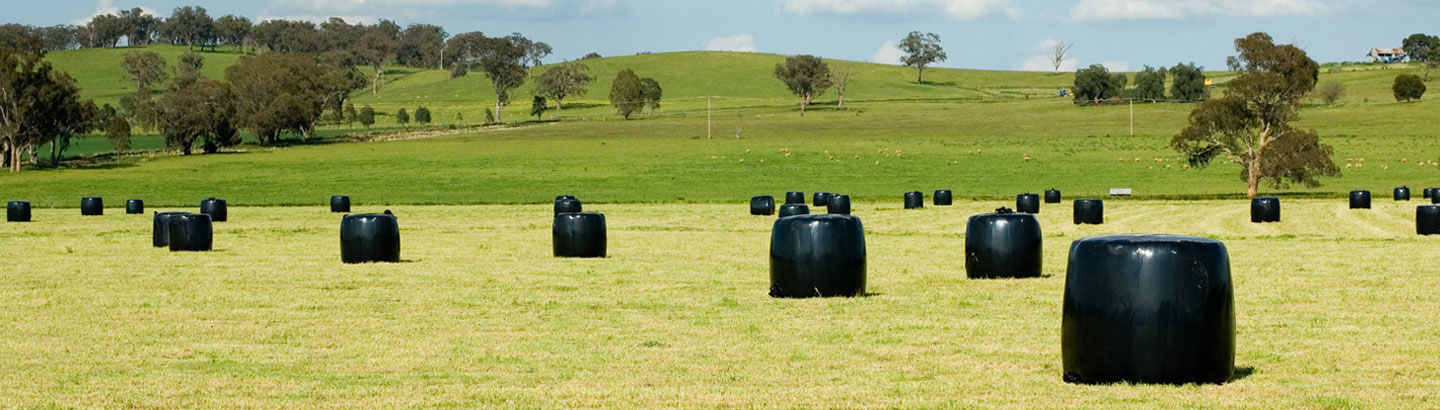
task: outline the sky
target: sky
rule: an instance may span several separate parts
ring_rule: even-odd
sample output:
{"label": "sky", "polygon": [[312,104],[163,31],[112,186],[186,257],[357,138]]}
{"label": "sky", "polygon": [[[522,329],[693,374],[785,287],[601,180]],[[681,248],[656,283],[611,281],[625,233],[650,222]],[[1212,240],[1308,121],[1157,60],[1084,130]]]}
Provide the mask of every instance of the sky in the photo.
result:
{"label": "sky", "polygon": [[478,30],[489,35],[520,33],[553,46],[555,52],[546,62],[575,59],[591,52],[612,56],[649,52],[723,50],[787,54],[811,54],[830,59],[898,63],[900,52],[893,45],[911,31],[938,33],[950,59],[939,66],[984,69],[1046,71],[1054,69],[1045,58],[1051,45],[1060,40],[1074,45],[1064,71],[1099,63],[1120,71],[1193,62],[1211,69],[1223,69],[1226,56],[1233,55],[1233,39],[1258,31],[1268,32],[1278,42],[1298,44],[1319,62],[1361,61],[1370,48],[1399,47],[1401,39],[1414,33],[1440,34],[1440,0],[704,0],[52,0],[44,1],[2,0],[5,22],[40,25],[84,23],[94,14],[138,7],[166,16],[177,6],[196,5],[206,8],[212,17],[235,13],[257,21],[274,18],[322,20],[333,15],[361,23],[389,19],[401,24],[424,23],[442,25],[450,35]]}

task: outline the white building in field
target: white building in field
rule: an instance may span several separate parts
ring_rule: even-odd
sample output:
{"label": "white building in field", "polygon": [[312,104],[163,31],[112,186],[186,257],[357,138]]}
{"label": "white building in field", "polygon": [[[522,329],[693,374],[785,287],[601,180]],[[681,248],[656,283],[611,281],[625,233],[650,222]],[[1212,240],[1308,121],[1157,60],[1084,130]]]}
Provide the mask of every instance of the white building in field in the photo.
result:
{"label": "white building in field", "polygon": [[1403,49],[1395,48],[1390,48],[1382,49],[1373,47],[1367,55],[1367,61],[1373,63],[1395,63],[1402,62],[1407,56]]}

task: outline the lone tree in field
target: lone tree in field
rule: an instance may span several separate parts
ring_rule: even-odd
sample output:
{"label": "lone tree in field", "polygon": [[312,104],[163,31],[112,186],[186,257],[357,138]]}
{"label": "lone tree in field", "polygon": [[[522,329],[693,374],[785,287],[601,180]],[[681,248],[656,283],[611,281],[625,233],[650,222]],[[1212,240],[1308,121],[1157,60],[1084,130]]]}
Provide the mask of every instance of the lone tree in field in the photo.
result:
{"label": "lone tree in field", "polygon": [[1096,64],[1089,67],[1077,70],[1073,87],[1075,104],[1098,104],[1114,98],[1120,97],[1129,79],[1122,73],[1110,73],[1107,68],[1100,64]]}
{"label": "lone tree in field", "polygon": [[905,54],[901,60],[903,65],[917,68],[917,83],[923,83],[923,73],[930,64],[944,61],[948,58],[940,44],[940,37],[933,33],[923,33],[916,31],[907,35],[898,46]]}
{"label": "lone tree in field", "polygon": [[404,108],[400,108],[395,115],[396,122],[403,127],[408,127],[408,123],[410,122],[410,116]]}
{"label": "lone tree in field", "polygon": [[1304,131],[1291,128],[1290,123],[1298,118],[1301,98],[1315,88],[1320,66],[1302,50],[1292,45],[1276,45],[1266,33],[1255,33],[1235,41],[1239,55],[1230,58],[1231,66],[1238,68],[1239,76],[1230,82],[1225,97],[1201,102],[1190,114],[1190,125],[1172,138],[1171,146],[1188,157],[1191,164],[1202,167],[1221,155],[1229,156],[1242,167],[1240,178],[1248,183],[1247,196],[1257,196],[1261,179],[1269,180],[1273,186],[1282,187],[1292,181],[1310,187],[1319,186],[1317,177],[1339,175],[1339,169],[1330,157],[1333,151],[1330,146],[1319,143],[1319,135],[1314,131]]}
{"label": "lone tree in field", "polygon": [[511,102],[510,91],[522,85],[528,74],[528,70],[522,63],[527,57],[527,50],[520,45],[516,44],[509,38],[487,38],[478,52],[478,64],[487,77],[491,80],[496,97],[495,116],[497,121],[503,121],[503,107]]}
{"label": "lone tree in field", "polygon": [[109,118],[105,127],[105,134],[115,151],[122,152],[129,151],[131,147],[131,129],[129,123],[121,116],[116,115]]}
{"label": "lone tree in field", "polygon": [[1055,72],[1058,72],[1065,61],[1069,60],[1069,53],[1074,44],[1069,42],[1061,41],[1056,41],[1052,46],[1052,53],[1048,59],[1052,63]]}
{"label": "lone tree in field", "polygon": [[833,76],[834,80],[834,86],[837,92],[837,108],[844,108],[844,97],[848,86],[854,83],[855,70],[850,68],[842,68]]}
{"label": "lone tree in field", "polygon": [[168,78],[165,59],[155,52],[132,51],[125,54],[122,63],[122,67],[128,75],[130,80],[136,84],[136,94],[148,99],[153,86],[164,81]]}
{"label": "lone tree in field", "polygon": [[1419,76],[1408,74],[1396,76],[1392,87],[1392,91],[1397,101],[1403,102],[1420,100],[1423,96],[1427,88],[1423,80]]}
{"label": "lone tree in field", "polygon": [[543,114],[548,108],[546,100],[544,96],[535,95],[532,101],[531,114],[539,120],[543,119]]}
{"label": "lone tree in field", "polygon": [[536,79],[536,93],[541,96],[546,97],[555,101],[557,110],[563,110],[563,99],[574,96],[584,96],[587,92],[587,88],[594,79],[589,73],[588,65],[576,62],[570,62],[549,68]]}
{"label": "lone tree in field", "polygon": [[661,106],[660,102],[663,96],[663,90],[658,82],[651,77],[641,78],[641,95],[644,106],[647,110],[647,116],[652,116],[655,110]]}
{"label": "lone tree in field", "polygon": [[641,79],[630,68],[619,71],[613,82],[609,97],[611,104],[616,108],[618,113],[628,120],[633,113],[642,109],[645,104]]}
{"label": "lone tree in field", "polygon": [[803,116],[806,109],[811,102],[834,84],[828,64],[821,59],[811,55],[801,55],[797,56],[787,57],[783,64],[777,64],[774,71],[774,75],[787,86],[790,91],[800,99],[801,116]]}
{"label": "lone tree in field", "polygon": [[432,113],[425,106],[419,106],[414,112],[413,116],[416,123],[424,125],[428,125],[432,120]]}
{"label": "lone tree in field", "polygon": [[1201,101],[1208,98],[1208,90],[1205,84],[1206,77],[1203,72],[1203,68],[1192,63],[1187,64],[1178,64],[1168,71],[1173,78],[1171,89],[1171,99],[1186,101]]}
{"label": "lone tree in field", "polygon": [[365,129],[369,129],[375,122],[375,113],[372,107],[368,106],[363,106],[358,113],[358,122],[360,122]]}

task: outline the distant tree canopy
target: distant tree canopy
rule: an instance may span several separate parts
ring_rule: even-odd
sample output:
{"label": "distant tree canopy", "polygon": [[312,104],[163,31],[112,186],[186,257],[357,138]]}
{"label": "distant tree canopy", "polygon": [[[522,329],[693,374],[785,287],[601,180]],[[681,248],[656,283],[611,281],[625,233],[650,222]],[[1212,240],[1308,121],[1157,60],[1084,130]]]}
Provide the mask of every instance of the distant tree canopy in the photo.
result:
{"label": "distant tree canopy", "polygon": [[356,89],[355,83],[347,77],[347,69],[309,54],[271,52],[243,59],[226,70],[226,78],[237,97],[236,112],[239,126],[256,134],[262,144],[272,143],[282,132],[297,132],[307,137],[313,136],[314,126],[326,109],[340,110],[348,93]]}
{"label": "distant tree canopy", "polygon": [[663,96],[663,90],[658,81],[648,77],[641,78],[641,96],[644,106],[648,111],[648,115],[653,115],[655,110],[661,107],[660,102]]}
{"label": "distant tree canopy", "polygon": [[195,142],[202,138],[207,141],[205,151],[213,153],[221,147],[238,144],[238,133],[233,122],[236,115],[236,96],[229,85],[204,77],[180,78],[171,84],[158,103],[161,113],[161,133],[169,147],[177,148],[185,155],[190,155]]}
{"label": "distant tree canopy", "polygon": [[224,44],[243,49],[251,41],[253,28],[253,24],[249,18],[230,15],[226,15],[216,19],[215,26],[217,39]]}
{"label": "distant tree canopy", "polygon": [[1267,180],[1277,187],[1294,182],[1314,187],[1319,185],[1318,177],[1338,175],[1339,169],[1330,158],[1333,151],[1332,147],[1320,143],[1317,132],[1294,129],[1289,123],[1299,118],[1300,99],[1315,88],[1320,66],[1302,50],[1292,45],[1276,45],[1266,33],[1255,33],[1235,41],[1238,55],[1227,59],[1240,75],[1229,83],[1225,97],[1201,102],[1191,113],[1188,127],[1172,138],[1172,147],[1189,158],[1190,163],[1204,167],[1217,157],[1226,156],[1241,165],[1240,179],[1248,184],[1247,194],[1252,197],[1258,195],[1259,182]]}
{"label": "distant tree canopy", "polygon": [[183,44],[193,49],[195,45],[208,46],[213,46],[219,38],[217,29],[214,21],[203,7],[193,6],[184,6],[174,9],[172,14],[161,26],[162,37],[174,44]]}
{"label": "distant tree canopy", "polygon": [[923,33],[916,31],[908,34],[898,45],[901,51],[905,53],[901,60],[905,66],[917,68],[917,83],[923,83],[923,74],[926,68],[933,63],[946,61],[948,57],[941,46],[939,35],[932,33]]}
{"label": "distant tree canopy", "polygon": [[818,57],[812,55],[788,56],[783,64],[777,64],[774,70],[775,77],[785,84],[792,94],[799,98],[802,117],[809,104],[816,98],[821,95],[834,84],[828,64]]}
{"label": "distant tree canopy", "polygon": [[1128,79],[1123,73],[1110,73],[1108,69],[1102,65],[1097,64],[1077,70],[1074,81],[1073,91],[1076,104],[1098,104],[1121,96],[1125,89]]}
{"label": "distant tree canopy", "polygon": [[1440,57],[1440,41],[1440,37],[1433,35],[1427,35],[1422,33],[1418,33],[1405,38],[1402,42],[1402,48],[1411,61],[1422,62],[1427,62],[1433,58]]}
{"label": "distant tree canopy", "polygon": [[1404,74],[1396,77],[1392,86],[1392,92],[1397,101],[1403,102],[1410,101],[1419,101],[1423,96],[1427,89],[1423,79],[1419,76],[1411,74]]}
{"label": "distant tree canopy", "polygon": [[536,94],[551,99],[555,101],[557,110],[563,109],[563,100],[573,96],[584,96],[587,92],[588,86],[594,79],[589,73],[589,68],[584,63],[570,62],[550,67],[536,79]]}
{"label": "distant tree canopy", "polygon": [[402,126],[407,126],[410,121],[410,116],[404,108],[400,108],[395,115],[396,122]]}
{"label": "distant tree canopy", "polygon": [[62,72],[56,72],[36,51],[38,40],[31,38],[31,47],[19,49],[0,43],[0,161],[13,172],[21,171],[22,153],[30,150],[32,162],[38,162],[33,150],[40,145],[51,142],[51,166],[58,166],[58,159],[73,135],[97,129],[98,110],[91,100],[81,100],[74,79]]}
{"label": "distant tree canopy", "polygon": [[1185,101],[1200,101],[1208,98],[1208,88],[1205,83],[1206,79],[1202,68],[1193,63],[1179,64],[1168,70],[1173,79],[1171,89],[1171,99]]}
{"label": "distant tree canopy", "polygon": [[416,123],[423,124],[429,124],[432,120],[432,114],[429,109],[423,106],[419,106],[414,112],[413,116]]}
{"label": "distant tree canopy", "polygon": [[398,39],[399,45],[396,55],[396,62],[402,65],[410,67],[441,68],[443,64],[441,60],[445,41],[447,34],[443,28],[439,26],[426,24],[411,24],[401,32]]}
{"label": "distant tree canopy", "polygon": [[1165,90],[1166,70],[1163,68],[1156,69],[1147,65],[1144,69],[1135,74],[1135,86],[1131,91],[1131,97],[1140,100],[1157,101],[1165,99]]}
{"label": "distant tree canopy", "polygon": [[621,116],[628,120],[633,113],[641,110],[645,105],[643,84],[640,78],[632,70],[627,68],[618,72],[613,82],[609,97],[610,102]]}
{"label": "distant tree canopy", "polygon": [[367,129],[375,123],[375,113],[372,107],[368,106],[363,106],[357,114],[357,120]]}

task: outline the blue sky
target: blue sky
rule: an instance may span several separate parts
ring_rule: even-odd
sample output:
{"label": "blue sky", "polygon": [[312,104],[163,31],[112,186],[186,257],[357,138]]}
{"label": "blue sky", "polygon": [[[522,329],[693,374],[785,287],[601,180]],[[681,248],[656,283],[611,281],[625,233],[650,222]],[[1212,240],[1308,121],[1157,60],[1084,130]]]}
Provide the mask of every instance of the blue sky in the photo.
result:
{"label": "blue sky", "polygon": [[721,49],[787,54],[814,54],[827,58],[893,63],[896,52],[888,46],[912,30],[938,33],[951,59],[943,66],[1007,70],[1048,68],[1041,60],[1046,42],[1061,40],[1074,43],[1073,64],[1105,63],[1115,69],[1137,69],[1144,65],[1166,66],[1192,61],[1213,69],[1221,69],[1236,37],[1263,30],[1281,42],[1296,42],[1320,62],[1360,60],[1370,47],[1398,47],[1402,38],[1415,32],[1440,33],[1440,0],[724,0],[706,1],[672,0],[177,0],[5,0],[5,22],[45,25],[85,21],[97,12],[137,6],[166,15],[178,5],[201,5],[213,15],[238,14],[257,20],[272,18],[322,19],[331,15],[368,23],[384,17],[403,24],[422,22],[443,25],[450,34],[479,31],[494,35],[518,32],[553,45],[556,54],[548,60],[573,59],[593,51],[608,56],[650,52]]}

